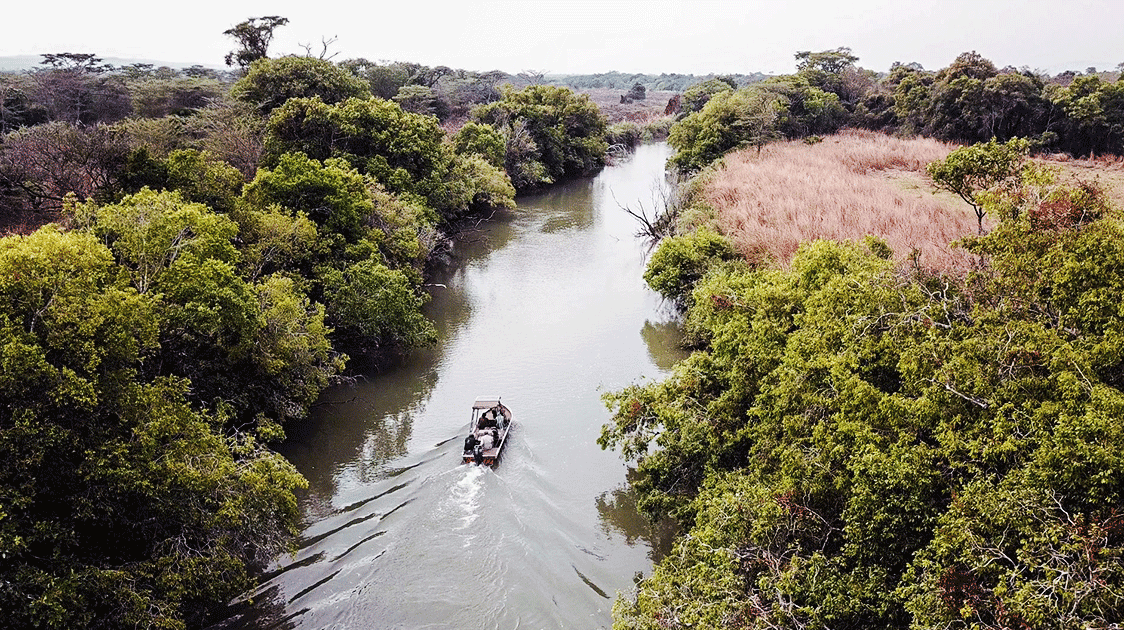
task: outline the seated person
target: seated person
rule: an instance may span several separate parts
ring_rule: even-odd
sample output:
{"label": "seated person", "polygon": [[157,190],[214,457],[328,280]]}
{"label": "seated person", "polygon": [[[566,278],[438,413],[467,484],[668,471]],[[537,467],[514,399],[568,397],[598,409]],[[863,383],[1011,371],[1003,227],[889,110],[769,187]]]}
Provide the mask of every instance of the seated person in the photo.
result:
{"label": "seated person", "polygon": [[494,442],[492,434],[487,432],[482,435],[480,439],[480,443],[484,451],[490,450],[493,446]]}
{"label": "seated person", "polygon": [[478,423],[478,427],[482,429],[496,427],[497,425],[496,421],[495,416],[486,411],[481,417]]}

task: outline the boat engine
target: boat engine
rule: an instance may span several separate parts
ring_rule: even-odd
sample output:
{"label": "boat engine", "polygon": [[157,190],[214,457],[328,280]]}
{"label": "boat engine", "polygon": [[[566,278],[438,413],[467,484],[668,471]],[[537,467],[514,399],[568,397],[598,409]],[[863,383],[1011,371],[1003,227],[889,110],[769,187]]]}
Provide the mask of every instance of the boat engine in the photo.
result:
{"label": "boat engine", "polygon": [[473,448],[473,458],[476,464],[483,464],[483,448],[481,444],[476,444]]}

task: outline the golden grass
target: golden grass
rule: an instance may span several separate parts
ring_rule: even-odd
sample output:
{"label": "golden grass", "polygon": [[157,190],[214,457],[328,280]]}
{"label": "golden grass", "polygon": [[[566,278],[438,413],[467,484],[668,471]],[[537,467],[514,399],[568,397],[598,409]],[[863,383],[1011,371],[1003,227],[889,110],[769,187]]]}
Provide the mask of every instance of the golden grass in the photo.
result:
{"label": "golden grass", "polygon": [[928,163],[945,157],[955,146],[930,139],[899,139],[871,132],[847,131],[811,146],[799,141],[770,144],[759,154],[751,148],[725,157],[725,167],[705,186],[704,197],[717,211],[719,225],[749,261],[771,260],[786,268],[801,242],[817,239],[860,240],[871,234],[886,240],[900,262],[908,261],[916,250],[920,264],[929,270],[964,270],[970,265],[970,257],[949,243],[977,232],[977,219],[969,206],[952,195],[936,194],[923,170]]}

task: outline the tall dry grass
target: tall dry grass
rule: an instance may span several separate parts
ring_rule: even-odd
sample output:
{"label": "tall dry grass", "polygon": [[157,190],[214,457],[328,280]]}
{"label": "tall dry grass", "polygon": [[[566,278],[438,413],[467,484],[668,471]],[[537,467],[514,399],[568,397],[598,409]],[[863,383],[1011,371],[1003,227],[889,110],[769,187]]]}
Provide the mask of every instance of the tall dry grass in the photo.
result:
{"label": "tall dry grass", "polygon": [[816,239],[859,240],[870,234],[885,240],[901,263],[909,261],[916,250],[921,266],[934,271],[956,271],[966,269],[972,260],[966,253],[949,245],[952,241],[977,232],[976,216],[966,204],[948,195],[934,195],[923,170],[928,163],[945,157],[955,146],[930,139],[901,139],[870,132],[849,131],[825,138],[822,143],[784,142],[767,146],[760,154],[751,149],[726,156],[725,168],[715,175],[704,190],[705,199],[716,208],[720,226],[750,261],[772,260],[786,268],[801,242]]}

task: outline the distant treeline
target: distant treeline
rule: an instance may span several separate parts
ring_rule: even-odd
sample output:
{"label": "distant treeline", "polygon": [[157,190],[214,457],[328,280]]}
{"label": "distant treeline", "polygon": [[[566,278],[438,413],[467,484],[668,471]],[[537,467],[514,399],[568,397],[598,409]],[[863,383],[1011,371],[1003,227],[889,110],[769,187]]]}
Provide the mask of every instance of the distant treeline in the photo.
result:
{"label": "distant treeline", "polygon": [[760,73],[719,75],[715,74],[700,75],[672,73],[662,73],[658,75],[637,73],[633,74],[612,71],[607,73],[563,75],[546,75],[545,79],[547,83],[579,89],[592,89],[596,88],[628,90],[637,84],[644,86],[649,91],[665,91],[682,92],[693,85],[721,76],[730,79],[737,86],[743,86],[764,80],[771,75]]}
{"label": "distant treeline", "polygon": [[1100,73],[1091,67],[1086,74],[1067,72],[1052,78],[1012,67],[1000,69],[974,51],[961,54],[946,68],[930,72],[915,64],[895,64],[889,73],[880,75],[857,66],[858,59],[846,47],[833,50],[797,53],[798,69],[795,74],[772,77],[741,88],[724,76],[691,86],[682,96],[684,116],[673,129],[669,140],[677,152],[674,160],[682,169],[700,169],[729,150],[747,146],[761,146],[775,139],[824,135],[848,126],[906,135],[918,134],[943,140],[969,143],[1025,137],[1034,151],[1079,154],[1124,153],[1124,83],[1117,79],[1119,73]]}

